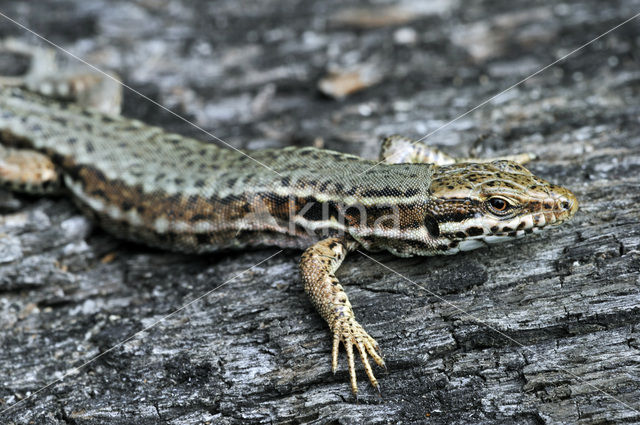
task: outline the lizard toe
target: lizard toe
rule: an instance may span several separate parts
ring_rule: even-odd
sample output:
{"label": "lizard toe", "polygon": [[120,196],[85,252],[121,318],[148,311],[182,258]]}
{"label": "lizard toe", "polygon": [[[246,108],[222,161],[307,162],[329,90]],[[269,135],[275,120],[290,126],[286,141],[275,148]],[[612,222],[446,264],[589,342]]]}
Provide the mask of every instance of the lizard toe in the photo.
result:
{"label": "lizard toe", "polygon": [[355,368],[355,360],[353,347],[355,346],[359,354],[368,378],[374,388],[379,389],[379,384],[374,374],[369,360],[369,356],[381,367],[385,366],[384,361],[379,353],[379,347],[377,343],[352,316],[337,321],[334,325],[334,332],[332,356],[332,367],[334,374],[337,369],[337,359],[339,347],[341,341],[346,350],[349,369],[349,374],[352,391],[356,395],[358,391]]}

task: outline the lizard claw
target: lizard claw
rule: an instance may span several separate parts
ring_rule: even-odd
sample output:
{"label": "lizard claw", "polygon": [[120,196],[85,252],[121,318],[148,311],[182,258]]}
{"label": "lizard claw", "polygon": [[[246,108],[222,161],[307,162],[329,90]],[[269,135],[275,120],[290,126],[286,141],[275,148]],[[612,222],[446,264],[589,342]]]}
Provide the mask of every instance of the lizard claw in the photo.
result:
{"label": "lizard claw", "polygon": [[379,391],[379,384],[373,373],[369,360],[370,355],[378,366],[387,368],[380,354],[380,349],[377,343],[352,316],[350,317],[340,318],[334,322],[332,327],[334,335],[333,339],[332,360],[332,371],[335,373],[337,369],[339,346],[341,341],[346,349],[349,371],[350,381],[352,392],[357,395],[358,389],[355,368],[354,352],[353,347],[355,346],[359,353],[367,375],[373,387]]}

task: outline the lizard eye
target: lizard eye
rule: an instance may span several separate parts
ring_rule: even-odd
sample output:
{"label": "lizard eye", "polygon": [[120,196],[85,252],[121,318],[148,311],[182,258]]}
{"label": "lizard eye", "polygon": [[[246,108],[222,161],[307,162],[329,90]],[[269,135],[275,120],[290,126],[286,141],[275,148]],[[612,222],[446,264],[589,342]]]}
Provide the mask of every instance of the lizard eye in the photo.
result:
{"label": "lizard eye", "polygon": [[493,212],[500,214],[501,213],[506,213],[509,209],[512,206],[505,199],[497,197],[491,197],[487,202]]}

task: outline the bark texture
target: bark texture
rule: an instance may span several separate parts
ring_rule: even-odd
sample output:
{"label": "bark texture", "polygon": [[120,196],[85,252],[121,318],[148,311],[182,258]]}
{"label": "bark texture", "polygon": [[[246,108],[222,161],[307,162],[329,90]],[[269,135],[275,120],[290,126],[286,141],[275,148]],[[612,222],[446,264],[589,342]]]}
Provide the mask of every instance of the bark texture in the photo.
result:
{"label": "bark texture", "polygon": [[[428,137],[428,141],[455,154],[502,155],[531,150],[542,157],[529,168],[542,177],[573,189],[582,205],[572,222],[513,243],[451,257],[400,259],[385,255],[372,256],[404,278],[358,253],[348,256],[338,273],[361,323],[381,345],[389,373],[376,369],[382,389],[381,399],[368,384],[359,364],[360,401],[350,395],[344,352],[337,375],[330,372],[331,335],[303,293],[297,270],[298,252],[275,249],[197,257],[173,254],[121,242],[95,228],[66,199],[0,195],[0,410],[30,397],[0,417],[2,423],[28,424],[371,423],[583,423],[640,423],[640,116],[639,17],[476,110],[465,112],[639,12],[640,1],[425,1],[401,2],[260,0],[180,1],[63,0],[40,2],[0,1],[0,11],[99,67],[117,71],[126,83],[238,148],[318,145],[374,158],[379,136],[398,133],[419,138],[462,116]],[[205,141],[212,138],[127,90],[123,113]],[[0,16],[0,35],[32,40],[26,32]],[[3,60],[4,67],[21,68],[18,62]],[[101,354],[76,373],[74,368]],[[196,298],[178,313],[165,317]],[[132,339],[126,339],[163,319]]]}

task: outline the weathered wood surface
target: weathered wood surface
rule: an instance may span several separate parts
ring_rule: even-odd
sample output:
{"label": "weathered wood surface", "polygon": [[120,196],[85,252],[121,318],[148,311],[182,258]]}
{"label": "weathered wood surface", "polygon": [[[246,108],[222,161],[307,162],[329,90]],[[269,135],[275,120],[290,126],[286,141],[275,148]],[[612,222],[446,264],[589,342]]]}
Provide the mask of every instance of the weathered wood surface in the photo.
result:
{"label": "weathered wood surface", "polygon": [[[515,243],[447,258],[397,259],[385,254],[373,256],[407,280],[357,253],[348,257],[339,273],[361,322],[382,346],[389,373],[378,370],[383,396],[378,398],[359,370],[362,391],[357,404],[349,392],[344,356],[336,376],[330,372],[330,334],[303,294],[297,275],[298,252],[283,252],[249,271],[245,270],[276,253],[276,249],[200,257],[177,255],[121,242],[95,228],[65,199],[41,199],[2,192],[0,228],[0,410],[18,401],[220,284],[224,286],[27,400],[0,418],[0,423],[94,424],[298,423],[640,423],[640,129],[639,23],[637,19],[429,137],[429,141],[456,153],[502,154],[535,150],[542,158],[529,167],[541,176],[572,188],[580,199],[581,209],[571,223]],[[379,135],[397,133],[421,137],[640,11],[640,2],[584,0],[563,4],[552,1],[415,2],[385,3],[326,1],[136,1],[0,2],[0,10],[97,65],[119,72],[127,83],[239,148],[315,144],[375,157]],[[208,136],[127,91],[124,113],[207,141]],[[344,89],[337,74],[356,69],[371,86],[338,100],[319,92]],[[0,17],[0,35],[29,39],[24,31]],[[491,136],[474,147],[474,139],[487,132]]]}

